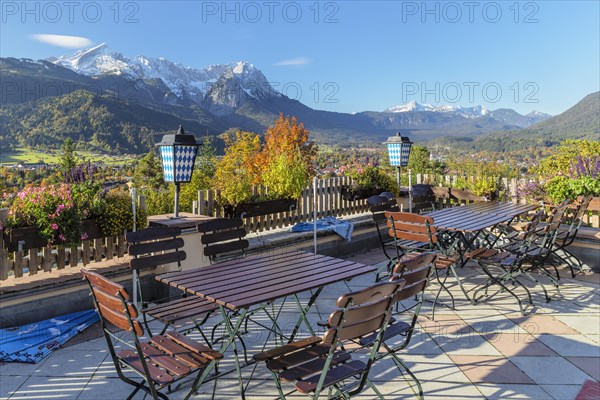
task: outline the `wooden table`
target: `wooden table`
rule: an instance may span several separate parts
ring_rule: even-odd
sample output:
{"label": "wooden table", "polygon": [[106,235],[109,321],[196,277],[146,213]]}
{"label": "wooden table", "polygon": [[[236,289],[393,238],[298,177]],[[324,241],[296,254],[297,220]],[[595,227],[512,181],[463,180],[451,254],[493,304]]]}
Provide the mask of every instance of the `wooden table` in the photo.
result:
{"label": "wooden table", "polygon": [[[492,229],[501,224],[509,225],[519,216],[537,208],[537,205],[527,204],[503,203],[494,201],[494,202],[477,203],[434,211],[425,215],[432,217],[434,221],[434,226],[439,230],[446,231],[451,238],[456,239],[460,239],[463,243],[462,250],[466,251],[470,249],[477,238],[486,230]],[[498,239],[498,236],[492,241],[489,240],[489,235],[485,235],[485,239],[490,247],[493,247]],[[458,251],[462,248],[457,247]]]}
{"label": "wooden table", "polygon": [[434,225],[439,229],[472,233],[479,232],[487,228],[493,227],[501,223],[506,223],[510,224],[516,217],[538,208],[538,205],[492,202],[487,202],[483,203],[474,203],[467,205],[444,209],[425,214],[434,218]]}
{"label": "wooden table", "polygon": [[[314,333],[306,317],[307,312],[314,303],[324,286],[375,271],[375,267],[336,258],[304,252],[292,251],[278,254],[227,261],[191,271],[173,272],[156,276],[157,280],[187,292],[207,299],[215,303],[220,307],[228,334],[219,351],[223,353],[232,345],[240,384],[241,397],[245,398],[245,390],[240,371],[241,366],[237,353],[235,341],[242,325],[251,314],[264,309],[276,300],[295,295],[299,311],[299,318],[287,340],[292,341],[303,322]],[[302,307],[297,295],[310,290],[313,291],[306,306]],[[213,361],[203,372],[199,385],[205,380],[215,365]],[[274,325],[270,331],[282,333],[276,324],[276,316],[268,315]]]}

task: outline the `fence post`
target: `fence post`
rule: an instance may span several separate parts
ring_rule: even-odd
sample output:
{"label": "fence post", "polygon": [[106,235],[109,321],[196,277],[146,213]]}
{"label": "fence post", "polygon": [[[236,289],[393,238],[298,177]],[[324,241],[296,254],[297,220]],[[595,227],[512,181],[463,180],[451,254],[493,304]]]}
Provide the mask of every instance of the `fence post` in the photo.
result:
{"label": "fence post", "polygon": [[510,182],[510,192],[511,200],[513,203],[517,203],[519,202],[517,190],[517,180],[516,178],[512,178]]}
{"label": "fence post", "polygon": [[[5,247],[3,236],[3,232],[4,231],[0,230],[0,280],[6,280],[8,277],[8,258],[7,251]],[[7,222],[8,216],[8,209],[4,208],[0,210],[0,225],[4,228]]]}

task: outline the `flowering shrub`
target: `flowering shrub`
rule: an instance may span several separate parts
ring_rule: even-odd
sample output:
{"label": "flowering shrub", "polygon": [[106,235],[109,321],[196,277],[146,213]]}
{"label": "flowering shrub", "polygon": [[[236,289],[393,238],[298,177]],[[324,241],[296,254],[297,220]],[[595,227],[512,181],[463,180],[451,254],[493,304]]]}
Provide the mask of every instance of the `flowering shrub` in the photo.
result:
{"label": "flowering shrub", "polygon": [[[131,197],[127,191],[114,189],[106,193],[105,198],[105,206],[98,220],[99,225],[101,230],[104,235],[109,236],[123,234],[125,230],[131,230],[133,226],[133,214],[131,210]],[[139,226],[145,226],[145,218],[139,218],[142,214],[138,214],[138,222]]]}
{"label": "flowering shrub", "polygon": [[[55,185],[43,184],[37,187],[29,187],[20,192],[10,200],[9,215],[6,228],[35,227],[39,235],[45,239],[50,244],[75,244],[88,239],[88,233],[83,230],[83,221],[87,219],[96,219],[104,236],[110,236],[123,233],[125,229],[131,230],[133,222],[133,214],[131,210],[131,197],[127,191],[118,190],[106,191],[100,183],[90,181],[86,181],[81,183],[73,184],[64,183]],[[144,210],[138,209],[137,223],[141,227],[146,225],[146,216]]]}
{"label": "flowering shrub", "polygon": [[578,196],[585,196],[589,195],[600,196],[600,148],[600,142],[580,140],[567,140],[558,147],[556,153],[543,160],[533,172],[537,174],[540,183],[530,182],[520,187],[518,191],[519,195],[530,200],[559,203],[567,199],[574,199]]}
{"label": "flowering shrub", "polygon": [[37,229],[39,234],[49,242],[54,241],[60,243],[75,243],[81,240],[81,216],[73,200],[71,186],[66,184],[57,185],[42,185],[38,187],[29,187],[18,193],[12,202],[9,212],[7,227],[18,227],[33,226]]}

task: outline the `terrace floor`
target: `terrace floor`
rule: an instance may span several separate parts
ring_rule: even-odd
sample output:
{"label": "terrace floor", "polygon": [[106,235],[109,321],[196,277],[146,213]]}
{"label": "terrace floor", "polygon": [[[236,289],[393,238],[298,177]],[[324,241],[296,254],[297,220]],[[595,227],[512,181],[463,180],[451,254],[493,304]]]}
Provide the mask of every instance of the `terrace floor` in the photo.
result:
{"label": "terrace floor", "polygon": [[[458,302],[456,311],[442,306],[436,307],[436,321],[431,320],[431,302],[424,303],[418,328],[411,341],[411,345],[400,354],[421,381],[426,399],[546,399],[573,400],[586,380],[600,381],[600,280],[597,273],[571,279],[564,278],[561,289],[563,297],[545,303],[540,289],[534,289],[534,306],[528,316],[522,317],[514,300],[503,294],[496,296],[487,302],[473,306],[462,299],[456,287],[451,288]],[[104,340],[97,323],[38,364],[7,363],[0,365],[0,399],[47,399],[108,400],[126,398],[131,389],[117,378]],[[375,365],[370,376],[386,399],[415,399],[413,389],[387,357]],[[278,396],[270,375],[262,365],[257,368],[247,393],[247,399],[270,399]],[[344,282],[326,288],[310,314],[311,321],[325,320],[337,297],[348,290]],[[229,375],[218,379],[216,399],[239,398],[235,376]],[[459,271],[468,288],[482,281],[482,275],[471,265]],[[355,261],[373,264],[381,262],[385,259],[379,250],[348,256]],[[249,346],[259,349],[264,340],[263,332],[250,326],[250,333],[244,338]],[[348,284],[353,290],[374,283],[374,274],[353,279]],[[213,383],[202,386],[195,399],[208,399]],[[293,307],[291,303],[279,320],[294,319]],[[169,395],[171,399],[182,399],[187,391],[183,388]],[[368,390],[356,398],[365,399],[375,398],[374,392]],[[431,299],[437,288],[434,282],[425,298]],[[226,356],[221,368],[226,368],[232,358]],[[138,394],[135,399],[144,399],[144,394]],[[306,398],[298,395],[291,398]],[[568,276],[566,269],[562,275]]]}

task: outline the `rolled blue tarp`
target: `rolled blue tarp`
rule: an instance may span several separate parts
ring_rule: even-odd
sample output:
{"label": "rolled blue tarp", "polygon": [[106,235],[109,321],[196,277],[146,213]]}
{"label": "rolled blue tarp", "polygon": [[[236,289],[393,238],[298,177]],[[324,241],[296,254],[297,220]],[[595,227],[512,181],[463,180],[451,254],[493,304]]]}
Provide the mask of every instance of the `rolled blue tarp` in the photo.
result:
{"label": "rolled blue tarp", "polygon": [[[350,242],[354,226],[353,222],[341,220],[331,216],[317,220],[316,227],[317,231],[332,231],[339,235]],[[312,221],[307,223],[298,223],[291,228],[291,232],[309,232],[314,231],[315,225]]]}
{"label": "rolled blue tarp", "polygon": [[0,329],[0,361],[33,363],[37,363],[52,352],[77,334],[98,321],[99,317],[95,310],[87,310],[78,312],[72,313],[30,324],[12,328]]}

